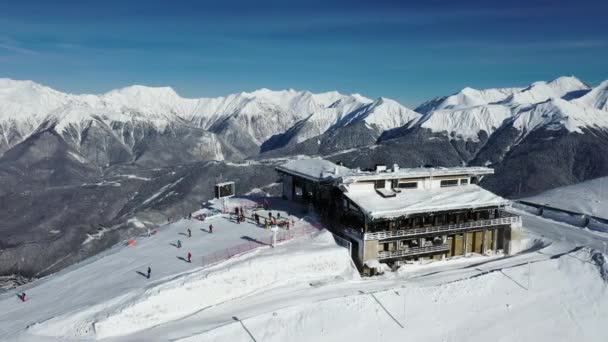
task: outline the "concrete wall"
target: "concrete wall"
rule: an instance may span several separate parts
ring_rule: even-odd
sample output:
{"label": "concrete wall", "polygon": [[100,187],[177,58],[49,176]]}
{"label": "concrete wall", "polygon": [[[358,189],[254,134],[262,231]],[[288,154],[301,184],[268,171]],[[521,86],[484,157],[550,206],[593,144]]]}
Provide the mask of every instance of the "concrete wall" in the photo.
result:
{"label": "concrete wall", "polygon": [[378,240],[365,240],[363,244],[362,263],[364,263],[369,260],[376,259],[377,259],[378,255]]}

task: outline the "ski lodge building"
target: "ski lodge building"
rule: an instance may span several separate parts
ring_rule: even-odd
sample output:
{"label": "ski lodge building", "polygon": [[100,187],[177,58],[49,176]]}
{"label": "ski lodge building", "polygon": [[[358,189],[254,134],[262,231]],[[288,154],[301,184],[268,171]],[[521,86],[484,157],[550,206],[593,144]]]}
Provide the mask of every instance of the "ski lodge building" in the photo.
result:
{"label": "ski lodge building", "polygon": [[353,170],[322,159],[300,159],[290,161],[276,168],[283,180],[283,197],[312,207],[335,233],[352,242],[352,256],[358,267],[366,272],[379,262],[394,265],[410,260],[447,258],[466,255],[471,253],[488,254],[500,251],[510,254],[519,252],[521,221],[520,217],[506,211],[509,201],[482,188],[476,184],[486,175],[493,174],[493,169],[485,167],[421,168],[399,168],[396,164],[391,170],[382,165],[371,171]]}

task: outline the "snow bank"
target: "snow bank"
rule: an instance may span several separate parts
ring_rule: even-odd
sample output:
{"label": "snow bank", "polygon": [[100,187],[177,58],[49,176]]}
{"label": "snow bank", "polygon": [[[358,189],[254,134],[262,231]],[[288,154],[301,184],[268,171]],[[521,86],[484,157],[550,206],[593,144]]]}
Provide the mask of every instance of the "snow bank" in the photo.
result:
{"label": "snow bank", "polygon": [[[394,288],[367,293],[359,290],[354,283],[351,289],[341,288],[344,294],[325,300],[305,301],[241,320],[255,340],[268,342],[327,341],[350,341],[354,342],[411,340],[416,341],[464,341],[471,342],[504,341],[606,341],[602,330],[608,310],[605,286],[592,262],[588,251],[582,250],[570,255],[542,260],[531,264],[514,265],[473,277],[429,286],[417,284],[415,278],[406,284],[395,284]],[[241,341],[250,340],[247,332],[237,322],[180,340],[180,342],[203,341]]]}
{"label": "snow bank", "polygon": [[279,285],[283,286],[304,281],[331,279],[338,277],[353,279],[359,276],[352,266],[347,250],[336,245],[331,233],[324,231],[313,239],[299,240],[270,249],[261,250],[207,269],[203,269],[170,279],[139,293],[131,293],[114,301],[109,305],[100,305],[45,322],[35,329],[35,333],[48,336],[64,336],[77,338],[94,336],[100,338],[119,336],[132,333],[193,314],[212,306]]}

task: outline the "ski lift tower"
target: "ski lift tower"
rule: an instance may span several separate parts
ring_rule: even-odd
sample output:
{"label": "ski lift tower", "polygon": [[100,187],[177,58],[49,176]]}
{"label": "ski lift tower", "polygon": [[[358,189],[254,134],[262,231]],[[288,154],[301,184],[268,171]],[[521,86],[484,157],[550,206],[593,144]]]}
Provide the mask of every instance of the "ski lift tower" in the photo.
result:
{"label": "ski lift tower", "polygon": [[215,185],[215,198],[221,200],[223,208],[223,212],[226,212],[228,204],[229,198],[235,196],[235,182],[222,182],[224,183],[219,183]]}

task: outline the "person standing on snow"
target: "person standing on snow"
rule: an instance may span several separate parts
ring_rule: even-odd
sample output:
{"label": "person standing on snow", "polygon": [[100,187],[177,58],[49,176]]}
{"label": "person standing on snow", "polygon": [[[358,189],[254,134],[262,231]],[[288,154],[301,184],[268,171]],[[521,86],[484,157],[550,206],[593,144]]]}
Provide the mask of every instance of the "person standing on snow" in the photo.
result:
{"label": "person standing on snow", "polygon": [[147,236],[150,237],[151,237],[151,232],[149,228],[147,230]]}
{"label": "person standing on snow", "polygon": [[181,248],[182,245],[180,240],[177,240],[177,248]]}
{"label": "person standing on snow", "polygon": [[210,225],[209,228],[209,233],[213,233],[213,225]]}
{"label": "person standing on snow", "polygon": [[149,266],[147,269],[147,279],[149,279],[151,274],[151,269]]}
{"label": "person standing on snow", "polygon": [[24,292],[22,293],[17,295],[23,303],[24,302],[27,300],[26,293]]}
{"label": "person standing on snow", "polygon": [[192,254],[189,252],[188,251],[187,258],[187,259],[190,264],[191,260]]}
{"label": "person standing on snow", "polygon": [[188,237],[191,237],[191,229],[189,228],[187,229],[188,233]]}

